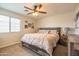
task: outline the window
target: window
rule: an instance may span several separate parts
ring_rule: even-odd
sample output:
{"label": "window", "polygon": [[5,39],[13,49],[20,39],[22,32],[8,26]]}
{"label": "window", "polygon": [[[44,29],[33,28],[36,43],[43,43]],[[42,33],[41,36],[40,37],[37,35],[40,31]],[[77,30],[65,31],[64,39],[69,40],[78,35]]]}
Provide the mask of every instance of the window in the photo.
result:
{"label": "window", "polygon": [[0,33],[7,32],[19,32],[20,30],[20,20],[19,19],[7,16],[0,15]]}
{"label": "window", "polygon": [[0,15],[0,32],[9,32],[9,17]]}
{"label": "window", "polygon": [[11,32],[16,32],[20,31],[20,20],[15,18],[11,18]]}

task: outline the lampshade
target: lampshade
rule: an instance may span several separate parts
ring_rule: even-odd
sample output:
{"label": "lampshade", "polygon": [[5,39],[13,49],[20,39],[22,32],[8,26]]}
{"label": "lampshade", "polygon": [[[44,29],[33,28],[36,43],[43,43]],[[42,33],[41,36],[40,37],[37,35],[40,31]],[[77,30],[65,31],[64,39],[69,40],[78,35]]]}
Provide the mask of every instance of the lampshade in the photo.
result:
{"label": "lampshade", "polygon": [[70,29],[65,27],[63,28],[62,28],[61,32],[62,30],[62,34],[67,35],[69,30]]}

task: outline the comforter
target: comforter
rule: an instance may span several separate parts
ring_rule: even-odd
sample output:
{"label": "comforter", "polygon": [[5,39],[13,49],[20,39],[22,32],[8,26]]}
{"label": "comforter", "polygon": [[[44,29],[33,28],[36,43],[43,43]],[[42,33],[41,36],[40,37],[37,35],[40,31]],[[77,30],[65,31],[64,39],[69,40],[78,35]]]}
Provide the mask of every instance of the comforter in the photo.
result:
{"label": "comforter", "polygon": [[58,34],[50,34],[38,33],[34,33],[32,34],[31,32],[30,34],[26,34],[22,37],[21,41],[25,42],[32,45],[36,46],[47,51],[48,54],[49,52],[49,55],[52,55],[53,47],[56,47],[56,43],[58,42],[59,38]]}

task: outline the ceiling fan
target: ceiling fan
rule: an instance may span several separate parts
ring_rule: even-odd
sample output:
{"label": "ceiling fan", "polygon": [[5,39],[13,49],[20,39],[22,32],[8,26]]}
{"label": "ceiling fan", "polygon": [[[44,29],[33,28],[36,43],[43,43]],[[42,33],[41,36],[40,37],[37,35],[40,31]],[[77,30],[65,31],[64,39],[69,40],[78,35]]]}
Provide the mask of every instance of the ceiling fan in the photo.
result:
{"label": "ceiling fan", "polygon": [[[38,13],[47,14],[47,12],[44,11],[40,11],[41,8],[44,6],[42,4],[38,4],[33,6],[35,8],[29,8],[30,7],[24,6],[24,8],[26,8],[26,10],[25,11],[27,11],[30,10],[31,12],[28,13],[27,15],[29,15],[29,14],[33,14],[34,16],[37,16],[38,15]],[[27,9],[28,9],[28,10]]]}

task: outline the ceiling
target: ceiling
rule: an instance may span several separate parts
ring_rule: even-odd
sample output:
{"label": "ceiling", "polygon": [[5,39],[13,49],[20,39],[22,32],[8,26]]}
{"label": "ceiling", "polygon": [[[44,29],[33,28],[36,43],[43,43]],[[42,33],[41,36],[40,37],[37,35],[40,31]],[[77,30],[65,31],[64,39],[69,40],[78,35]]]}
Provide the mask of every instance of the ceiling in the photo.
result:
{"label": "ceiling", "polygon": [[[28,12],[27,11],[23,11],[25,10],[24,6],[29,6],[27,7],[33,8],[33,6],[34,2],[33,4],[29,3],[0,3],[0,7],[11,11],[14,12],[15,12],[24,16],[26,16],[31,17],[29,16],[40,19],[46,17],[53,15],[60,14],[60,13],[64,13],[72,11],[74,11],[75,8],[77,4],[75,3],[43,3],[43,8],[41,9],[47,12],[47,14],[38,14],[40,15],[36,17],[32,15],[27,15]],[[29,12],[30,12],[30,11],[29,10]]]}

